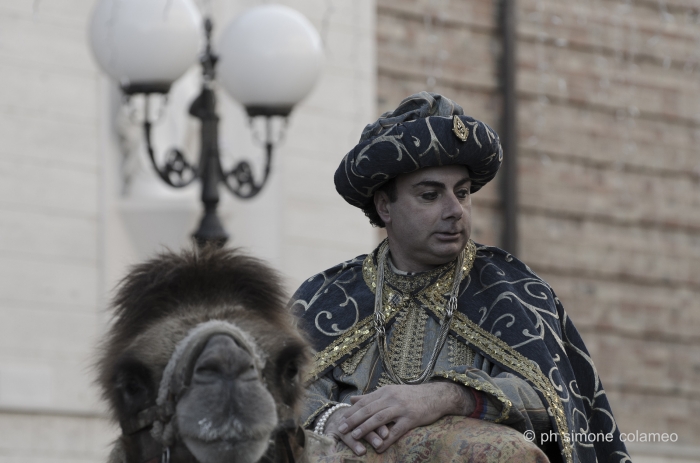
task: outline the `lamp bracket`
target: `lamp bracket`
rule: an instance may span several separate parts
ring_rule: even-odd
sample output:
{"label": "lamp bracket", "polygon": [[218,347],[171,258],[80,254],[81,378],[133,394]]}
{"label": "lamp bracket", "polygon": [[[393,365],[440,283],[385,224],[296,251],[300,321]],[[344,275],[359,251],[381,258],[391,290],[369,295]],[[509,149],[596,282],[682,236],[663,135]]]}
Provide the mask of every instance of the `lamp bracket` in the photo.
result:
{"label": "lamp bracket", "polygon": [[182,188],[187,186],[199,177],[198,169],[189,163],[182,152],[178,148],[173,148],[168,151],[165,162],[163,166],[159,166],[155,158],[154,148],[152,142],[151,132],[152,124],[147,118],[143,123],[144,133],[148,154],[152,164],[161,179],[169,185],[176,188]]}
{"label": "lamp bracket", "polygon": [[[221,171],[221,177],[224,184],[231,193],[240,198],[247,199],[254,197],[262,190],[268,179],[271,168],[271,161],[275,145],[280,142],[283,138],[287,120],[286,116],[292,110],[289,108],[286,114],[280,114],[276,108],[270,109],[269,107],[265,113],[251,114],[250,108],[246,108],[250,117],[251,129],[254,116],[260,116],[265,117],[265,139],[258,138],[253,130],[254,139],[263,146],[265,153],[265,164],[263,177],[260,183],[256,182],[253,173],[252,168],[249,162],[245,161],[240,162],[227,172]],[[276,139],[273,139],[272,120],[274,116],[280,116],[284,117],[283,123],[280,134]]]}

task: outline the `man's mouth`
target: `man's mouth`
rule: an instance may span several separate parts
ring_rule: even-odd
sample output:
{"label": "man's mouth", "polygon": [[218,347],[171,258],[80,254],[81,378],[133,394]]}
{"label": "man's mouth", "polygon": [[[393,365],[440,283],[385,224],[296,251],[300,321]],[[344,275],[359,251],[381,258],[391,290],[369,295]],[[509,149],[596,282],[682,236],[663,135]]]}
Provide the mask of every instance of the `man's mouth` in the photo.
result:
{"label": "man's mouth", "polygon": [[461,236],[461,231],[441,231],[435,233],[438,237],[439,238],[447,239],[454,238]]}

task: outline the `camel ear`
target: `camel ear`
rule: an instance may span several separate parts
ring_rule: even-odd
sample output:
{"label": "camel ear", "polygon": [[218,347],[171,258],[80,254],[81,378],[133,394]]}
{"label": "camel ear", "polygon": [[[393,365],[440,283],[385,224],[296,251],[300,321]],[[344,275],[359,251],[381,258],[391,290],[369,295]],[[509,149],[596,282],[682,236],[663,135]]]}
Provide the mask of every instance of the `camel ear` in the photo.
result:
{"label": "camel ear", "polygon": [[127,463],[126,453],[123,444],[121,437],[114,444],[106,463]]}

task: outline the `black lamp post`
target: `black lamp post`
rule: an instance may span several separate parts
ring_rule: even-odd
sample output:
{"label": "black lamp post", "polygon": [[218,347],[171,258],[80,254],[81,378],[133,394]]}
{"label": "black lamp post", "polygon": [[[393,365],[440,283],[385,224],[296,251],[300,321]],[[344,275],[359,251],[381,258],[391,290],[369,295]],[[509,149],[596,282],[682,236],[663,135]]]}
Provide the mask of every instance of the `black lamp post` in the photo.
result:
{"label": "black lamp post", "polygon": [[[204,214],[193,236],[201,247],[209,242],[221,246],[229,238],[217,214],[220,183],[240,199],[251,199],[262,190],[269,176],[274,145],[272,138],[271,121],[273,117],[287,118],[295,105],[311,90],[319,73],[322,54],[319,36],[305,17],[290,8],[278,5],[267,5],[251,9],[232,22],[224,33],[220,45],[224,88],[243,104],[250,118],[262,117],[266,118],[265,165],[262,180],[256,180],[249,162],[244,160],[225,172],[221,164],[218,140],[219,117],[216,110],[216,74],[219,57],[213,51],[211,38],[213,27],[211,18],[204,19],[204,50],[199,59],[202,71],[201,92],[190,105],[189,114],[201,121],[200,155],[196,165],[191,164],[179,148],[170,149],[162,165],[157,162],[151,134],[153,122],[149,118],[149,99],[152,94],[167,94],[173,81],[189,67],[187,59],[183,60],[178,52],[167,47],[169,41],[186,42],[186,35],[193,37],[192,27],[201,21],[191,0],[100,0],[96,6],[91,27],[91,42],[97,60],[106,71],[119,82],[126,97],[143,93],[146,103],[143,127],[148,155],[159,177],[171,187],[182,188],[200,179]],[[134,34],[144,36],[134,41]]]}

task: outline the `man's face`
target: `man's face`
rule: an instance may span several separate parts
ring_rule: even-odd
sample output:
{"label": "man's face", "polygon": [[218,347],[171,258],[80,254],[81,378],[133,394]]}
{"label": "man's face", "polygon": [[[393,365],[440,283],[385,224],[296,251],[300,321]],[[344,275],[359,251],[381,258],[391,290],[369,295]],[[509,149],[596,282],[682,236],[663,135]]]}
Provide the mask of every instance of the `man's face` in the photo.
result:
{"label": "man's face", "polygon": [[379,214],[386,226],[392,260],[399,270],[413,272],[427,270],[455,259],[467,244],[471,230],[471,200],[469,191],[471,184],[467,168],[459,165],[453,165],[420,169],[413,173],[401,175],[396,178],[396,202],[391,202],[387,194],[382,191],[375,193],[375,205]]}

